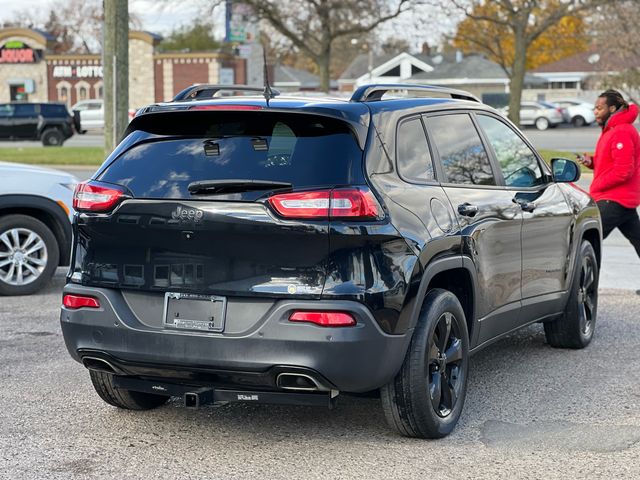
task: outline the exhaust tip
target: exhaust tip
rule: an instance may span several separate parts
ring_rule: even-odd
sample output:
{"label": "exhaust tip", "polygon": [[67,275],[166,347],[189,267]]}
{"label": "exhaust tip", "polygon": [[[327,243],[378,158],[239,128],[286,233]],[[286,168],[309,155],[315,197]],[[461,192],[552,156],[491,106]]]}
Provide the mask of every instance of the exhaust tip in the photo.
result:
{"label": "exhaust tip", "polygon": [[328,390],[319,384],[319,382],[309,375],[297,373],[280,373],[276,380],[276,385],[284,390],[307,391],[315,391]]}
{"label": "exhaust tip", "polygon": [[82,360],[83,365],[88,369],[98,371],[115,374],[117,373],[115,368],[110,363],[105,360],[99,358],[91,357],[83,357]]}

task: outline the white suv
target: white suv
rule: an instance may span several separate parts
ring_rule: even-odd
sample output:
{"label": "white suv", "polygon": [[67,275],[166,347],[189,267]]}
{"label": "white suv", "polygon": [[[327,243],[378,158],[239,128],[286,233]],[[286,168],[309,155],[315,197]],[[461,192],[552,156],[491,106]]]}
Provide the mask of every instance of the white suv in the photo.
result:
{"label": "white suv", "polygon": [[34,293],[45,285],[59,266],[68,266],[70,248],[72,236],[71,223],[73,216],[72,202],[73,192],[78,181],[76,177],[60,171],[19,164],[0,162],[0,254],[0,295],[24,295]]}
{"label": "white suv", "polygon": [[595,122],[595,116],[593,112],[593,104],[575,99],[561,99],[552,102],[557,105],[567,112],[566,115],[565,120],[577,127],[587,126]]}

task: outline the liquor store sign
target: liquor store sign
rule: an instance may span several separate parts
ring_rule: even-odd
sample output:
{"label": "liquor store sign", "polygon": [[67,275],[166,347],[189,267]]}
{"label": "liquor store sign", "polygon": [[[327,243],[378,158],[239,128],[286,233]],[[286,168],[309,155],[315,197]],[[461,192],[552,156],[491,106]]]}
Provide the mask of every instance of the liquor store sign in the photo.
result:
{"label": "liquor store sign", "polygon": [[23,64],[36,63],[42,60],[43,54],[42,50],[32,48],[20,41],[7,41],[0,49],[0,64]]}

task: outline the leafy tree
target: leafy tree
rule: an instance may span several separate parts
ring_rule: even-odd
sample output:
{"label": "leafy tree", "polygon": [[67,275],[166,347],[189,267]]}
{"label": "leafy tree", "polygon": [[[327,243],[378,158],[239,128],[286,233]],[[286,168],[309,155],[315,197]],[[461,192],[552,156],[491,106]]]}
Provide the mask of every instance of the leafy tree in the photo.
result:
{"label": "leafy tree", "polygon": [[218,50],[221,46],[221,42],[215,39],[213,35],[213,24],[208,22],[197,20],[193,25],[180,27],[169,34],[166,38],[162,40],[158,47],[162,51],[193,51]]}
{"label": "leafy tree", "polygon": [[[552,61],[553,51],[564,35],[568,42],[571,32],[581,33],[581,15],[607,3],[613,3],[618,0],[498,0],[490,2],[482,0],[472,0],[463,3],[462,0],[450,0],[451,5],[465,14],[466,18],[459,27],[456,40],[461,45],[474,46],[474,50],[486,53],[504,68],[510,80],[510,91],[509,116],[514,123],[519,123],[519,112],[526,70],[537,62]],[[568,51],[582,46],[579,40],[572,46],[570,41],[557,54]]]}
{"label": "leafy tree", "polygon": [[[541,65],[548,64],[586,50],[590,46],[583,19],[577,16],[566,16],[538,37],[531,45],[527,53],[526,64],[526,69],[534,69]],[[482,21],[475,21],[468,18],[460,23],[453,43],[455,47],[466,53],[483,53],[490,59],[501,65],[507,74],[515,59],[514,36],[506,35],[497,25]],[[477,13],[494,10],[499,7],[495,4],[484,4],[476,8]],[[477,38],[483,38],[484,42],[478,42]]]}

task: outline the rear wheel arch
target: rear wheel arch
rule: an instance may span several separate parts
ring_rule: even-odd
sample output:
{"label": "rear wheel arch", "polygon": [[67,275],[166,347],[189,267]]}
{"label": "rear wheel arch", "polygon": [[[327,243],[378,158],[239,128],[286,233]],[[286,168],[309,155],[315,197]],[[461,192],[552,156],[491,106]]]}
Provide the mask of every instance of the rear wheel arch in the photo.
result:
{"label": "rear wheel arch", "polygon": [[457,297],[464,311],[470,340],[474,338],[475,328],[475,294],[477,282],[472,260],[464,256],[455,256],[433,260],[426,268],[421,282],[416,304],[412,317],[411,328],[416,326],[423,300],[429,291],[437,288],[449,291]]}

